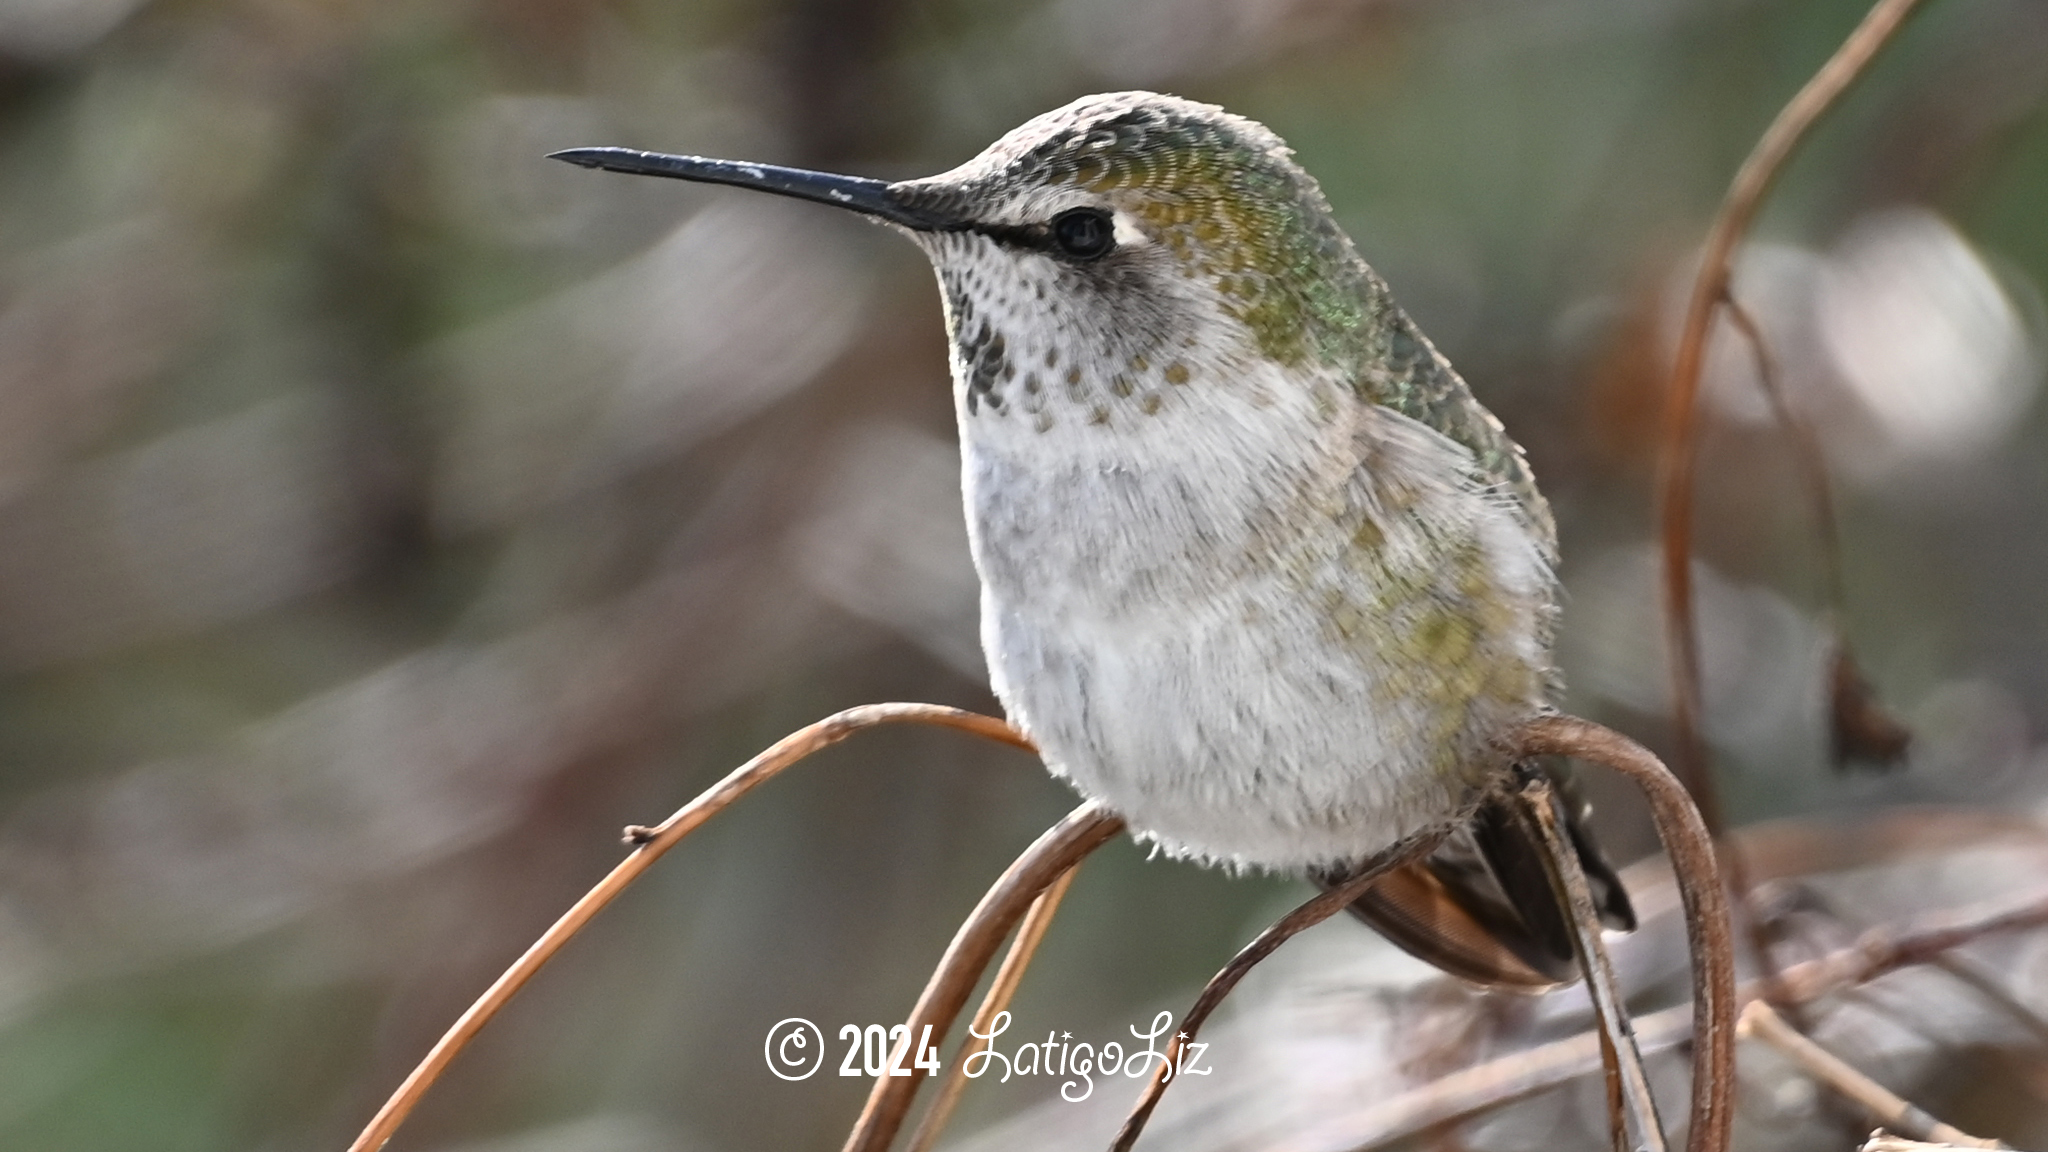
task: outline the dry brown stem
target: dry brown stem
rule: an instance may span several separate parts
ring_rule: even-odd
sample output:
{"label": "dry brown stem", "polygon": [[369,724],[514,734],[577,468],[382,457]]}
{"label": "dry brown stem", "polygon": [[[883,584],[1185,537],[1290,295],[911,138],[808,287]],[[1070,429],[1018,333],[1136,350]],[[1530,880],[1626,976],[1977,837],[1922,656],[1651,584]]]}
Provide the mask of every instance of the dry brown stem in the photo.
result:
{"label": "dry brown stem", "polygon": [[1692,964],[1694,1050],[1688,1152],[1725,1152],[1729,1144],[1733,1112],[1735,988],[1731,922],[1721,873],[1701,813],[1678,780],[1648,750],[1608,728],[1572,717],[1552,716],[1530,721],[1512,736],[1508,745],[1520,756],[1561,755],[1601,764],[1629,776],[1646,797],[1658,835],[1669,855],[1683,905]]}
{"label": "dry brown stem", "polygon": [[[994,1020],[1007,1008],[1078,870],[1078,866],[1065,871],[1033,903],[970,1024],[970,1034],[991,1035]],[[967,1083],[966,1060],[956,1060],[915,1131],[906,1152],[929,1152],[941,1133]]]}
{"label": "dry brown stem", "polygon": [[1945,923],[1924,925],[1899,933],[1882,926],[1863,933],[1854,945],[1817,959],[1790,966],[1778,975],[1780,983],[1793,1002],[1805,1003],[1843,988],[1859,985],[1898,968],[1932,962],[1953,949],[1998,932],[2048,925],[2048,892],[2022,902],[1962,913]]}
{"label": "dry brown stem", "polygon": [[1130,1152],[1170,1082],[1172,1069],[1178,1066],[1180,1053],[1206,1020],[1250,970],[1296,934],[1327,919],[1353,902],[1390,870],[1426,856],[1441,843],[1446,833],[1439,831],[1406,840],[1367,862],[1349,879],[1300,905],[1245,946],[1209,981],[1181,1023],[1162,1060],[1112,1144],[1111,1152]]}
{"label": "dry brown stem", "polygon": [[[1034,902],[1055,880],[1124,828],[1124,822],[1094,801],[1082,805],[1045,833],[1006,870],[957,931],[911,1014],[905,1043],[922,1042],[927,1025],[932,1044],[939,1045],[998,948]],[[884,1152],[893,1140],[926,1073],[914,1068],[911,1075],[879,1077],[846,1143],[844,1152]]]}
{"label": "dry brown stem", "polygon": [[[1660,486],[1665,622],[1672,678],[1677,772],[1696,802],[1710,834],[1720,840],[1726,824],[1701,728],[1703,705],[1691,567],[1693,502],[1699,415],[1697,398],[1711,324],[1718,307],[1733,304],[1732,259],[1777,175],[1806,134],[1892,38],[1920,0],[1878,0],[1855,30],[1775,117],[1736,174],[1709,231],[1679,337],[1667,399]],[[1771,377],[1773,367],[1753,323],[1738,310],[1737,320],[1752,337],[1774,407],[1785,417],[1789,415]],[[1744,901],[1746,933],[1759,965],[1768,974],[1775,965],[1763,934]],[[1724,864],[1735,892],[1746,895],[1748,870],[1738,852],[1731,850]],[[1832,601],[1840,604],[1840,575],[1829,569]],[[1832,562],[1833,508],[1824,506]],[[1845,727],[1836,723],[1837,744]],[[1787,422],[1796,436],[1799,425]]]}
{"label": "dry brown stem", "polygon": [[1971,988],[2033,1036],[2036,1042],[2048,1048],[2048,1020],[2008,989],[1996,973],[1972,958],[1955,952],[1949,952],[1933,958],[1928,963],[1941,969],[1959,982]]}
{"label": "dry brown stem", "polygon": [[[1838,536],[1830,486],[1817,442],[1807,424],[1792,409],[1781,385],[1776,360],[1758,324],[1724,281],[1720,299],[1734,328],[1746,338],[1755,360],[1759,384],[1775,416],[1792,442],[1794,455],[1808,489],[1824,559],[1825,604],[1831,622],[1839,616],[1843,593]],[[1721,834],[1717,801],[1701,748],[1699,782],[1686,781],[1720,846],[1721,861],[1731,889],[1739,895],[1739,925],[1767,986],[1773,978],[1778,964],[1767,929],[1749,903],[1752,876],[1739,846]],[[1772,991],[1765,998],[1784,1005],[1796,1028],[1809,1027],[1797,1007]],[[1696,729],[1688,736],[1681,718],[1681,747],[1699,748]],[[1697,664],[1692,689],[1697,691]]]}
{"label": "dry brown stem", "polygon": [[[1602,1041],[1596,1029],[1474,1065],[1267,1146],[1267,1152],[1326,1152],[1334,1147],[1369,1152],[1543,1092],[1599,1071],[1603,1065]],[[1691,1006],[1682,1005],[1635,1020],[1633,1030],[1641,1052],[1659,1054],[1685,1042],[1692,1032]]]}
{"label": "dry brown stem", "polygon": [[891,723],[910,723],[953,728],[1030,751],[1032,743],[1002,720],[962,710],[930,704],[890,703],[850,708],[790,734],[746,763],[655,828],[629,827],[626,838],[637,848],[577,902],[519,957],[453,1024],[390,1097],[350,1147],[350,1152],[374,1152],[385,1144],[451,1062],[483,1028],[568,941],[660,857],[698,827],[762,783],[815,752],[863,730]]}
{"label": "dry brown stem", "polygon": [[1599,916],[1575,848],[1568,843],[1556,811],[1554,794],[1547,778],[1538,773],[1521,790],[1522,809],[1544,847],[1546,867],[1556,897],[1573,932],[1574,947],[1594,1011],[1607,1078],[1611,1134],[1616,1152],[1630,1152],[1631,1148],[1663,1152],[1668,1144],[1629,1016],[1602,938]]}
{"label": "dry brown stem", "polygon": [[1739,1034],[1768,1042],[1810,1075],[1865,1108],[1878,1121],[1915,1139],[1973,1148],[2000,1148],[2000,1142],[1980,1139],[1944,1123],[1868,1077],[1792,1027],[1765,1002],[1759,999],[1745,1006],[1738,1024]]}
{"label": "dry brown stem", "polygon": [[[1308,1152],[1338,1147],[1366,1152],[1560,1086],[1601,1068],[1600,1040],[1593,1033],[1582,1033],[1461,1070],[1272,1146],[1272,1152]],[[1902,967],[1934,962],[1954,950],[1996,933],[2048,926],[2048,891],[2018,903],[1954,915],[1934,924],[1875,927],[1850,946],[1783,972],[1783,994],[1795,1003],[1808,1003],[1857,986]],[[1636,1038],[1644,1053],[1656,1054],[1683,1044],[1692,1034],[1692,1005],[1680,1005],[1636,1020]],[[1744,1004],[1763,999],[1764,981],[1748,981],[1737,991],[1736,1000]]]}
{"label": "dry brown stem", "polygon": [[1660,496],[1666,623],[1674,687],[1674,718],[1678,732],[1677,771],[1699,805],[1708,827],[1718,835],[1724,826],[1717,793],[1708,770],[1700,724],[1701,702],[1697,636],[1691,572],[1692,506],[1698,430],[1697,395],[1710,327],[1716,308],[1729,296],[1732,258],[1781,168],[1807,133],[1893,36],[1919,0],[1879,0],[1845,42],[1778,114],[1736,174],[1708,233],[1678,343],[1667,400]]}
{"label": "dry brown stem", "polygon": [[1857,664],[1843,632],[1846,596],[1838,523],[1824,457],[1811,424],[1793,408],[1783,388],[1776,360],[1757,321],[1730,291],[1722,299],[1732,325],[1748,342],[1755,360],[1760,387],[1791,444],[1793,457],[1807,493],[1822,558],[1824,610],[1836,642],[1829,675],[1831,756],[1838,771],[1860,762],[1880,769],[1898,765],[1911,743],[1911,732],[1881,707]]}
{"label": "dry brown stem", "polygon": [[1887,1133],[1881,1129],[1873,1132],[1868,1140],[1860,1147],[1859,1152],[1948,1152],[1973,1146],[1947,1143],[1930,1143],[1906,1138]]}
{"label": "dry brown stem", "polygon": [[1823,599],[1830,621],[1839,621],[1846,598],[1838,524],[1825,459],[1811,424],[1798,413],[1785,393],[1777,361],[1757,321],[1730,289],[1724,286],[1722,303],[1734,328],[1746,339],[1755,361],[1759,385],[1776,420],[1790,442],[1793,459],[1807,493],[1823,563]]}

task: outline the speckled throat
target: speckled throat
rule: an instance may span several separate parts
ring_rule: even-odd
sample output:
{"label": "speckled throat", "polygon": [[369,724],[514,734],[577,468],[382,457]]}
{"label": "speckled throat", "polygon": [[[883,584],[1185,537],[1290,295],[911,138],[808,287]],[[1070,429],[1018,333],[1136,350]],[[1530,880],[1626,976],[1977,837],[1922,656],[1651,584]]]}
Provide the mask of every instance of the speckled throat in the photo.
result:
{"label": "speckled throat", "polygon": [[[1419,420],[1472,451],[1480,467],[1524,503],[1543,534],[1552,535],[1547,510],[1518,448],[1403,312],[1339,227],[1319,186],[1268,128],[1211,106],[1145,92],[1089,97],[1029,121],[953,172],[890,186],[903,203],[944,218],[972,217],[981,227],[914,233],[932,257],[944,289],[957,354],[969,366],[975,399],[1028,404],[1058,381],[1078,404],[1085,389],[1075,358],[1101,366],[1111,402],[1137,396],[1140,407],[1161,403],[1155,384],[1186,385],[1195,370],[1183,350],[1202,339],[1192,328],[1188,297],[1201,297],[1249,337],[1249,346],[1227,350],[1295,369],[1326,369],[1350,380],[1360,398]],[[1010,257],[1047,250],[1035,232],[1064,207],[1091,201],[1119,213],[1120,261],[995,259],[987,241]],[[1011,354],[1017,324],[1063,330],[1074,347],[1066,362],[1025,364]],[[1102,401],[1088,400],[1091,418]]]}

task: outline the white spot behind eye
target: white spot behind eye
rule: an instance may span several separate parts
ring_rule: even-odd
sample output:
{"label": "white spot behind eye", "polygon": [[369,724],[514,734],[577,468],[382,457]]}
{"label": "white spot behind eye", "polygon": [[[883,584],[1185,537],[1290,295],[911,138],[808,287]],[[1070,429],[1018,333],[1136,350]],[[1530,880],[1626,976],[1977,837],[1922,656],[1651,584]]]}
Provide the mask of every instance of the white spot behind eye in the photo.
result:
{"label": "white spot behind eye", "polygon": [[1112,212],[1113,236],[1118,248],[1130,248],[1152,243],[1151,237],[1142,230],[1130,214],[1122,211]]}

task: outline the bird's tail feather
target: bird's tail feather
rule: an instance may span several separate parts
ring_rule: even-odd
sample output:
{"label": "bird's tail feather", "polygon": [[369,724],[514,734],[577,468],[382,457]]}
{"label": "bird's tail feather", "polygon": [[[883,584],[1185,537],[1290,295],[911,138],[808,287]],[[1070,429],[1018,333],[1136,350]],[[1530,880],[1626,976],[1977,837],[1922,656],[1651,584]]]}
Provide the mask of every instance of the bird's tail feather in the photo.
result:
{"label": "bird's tail feather", "polygon": [[[1409,953],[1467,982],[1492,989],[1537,992],[1577,978],[1570,929],[1552,894],[1545,872],[1541,842],[1515,810],[1512,796],[1489,797],[1467,827],[1456,832],[1427,859],[1395,870],[1349,906],[1351,911]],[[1604,926],[1620,930],[1633,930],[1636,921],[1625,890],[1585,824],[1586,809],[1565,777],[1557,780],[1568,837],[1586,874]],[[1342,882],[1344,874],[1334,871],[1314,876],[1326,889]]]}

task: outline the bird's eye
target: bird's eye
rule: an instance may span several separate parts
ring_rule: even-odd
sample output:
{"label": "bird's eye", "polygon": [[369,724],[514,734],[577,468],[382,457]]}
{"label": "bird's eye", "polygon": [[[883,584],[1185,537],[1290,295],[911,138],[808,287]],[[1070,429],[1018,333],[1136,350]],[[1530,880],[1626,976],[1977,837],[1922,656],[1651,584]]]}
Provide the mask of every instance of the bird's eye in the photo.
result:
{"label": "bird's eye", "polygon": [[1061,213],[1050,222],[1050,236],[1061,252],[1076,259],[1091,260],[1106,254],[1114,247],[1114,229],[1110,213],[1094,208],[1076,208]]}

